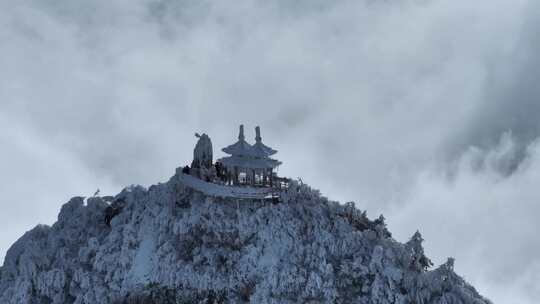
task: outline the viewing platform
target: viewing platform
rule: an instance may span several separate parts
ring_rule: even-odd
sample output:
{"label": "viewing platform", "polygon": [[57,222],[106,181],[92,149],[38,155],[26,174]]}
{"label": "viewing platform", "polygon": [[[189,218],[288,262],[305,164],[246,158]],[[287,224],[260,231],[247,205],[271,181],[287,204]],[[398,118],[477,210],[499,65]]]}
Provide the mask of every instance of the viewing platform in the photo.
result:
{"label": "viewing platform", "polygon": [[256,133],[254,146],[250,144],[245,140],[243,124],[241,125],[237,142],[221,150],[230,156],[222,157],[213,163],[213,150],[211,140],[207,134],[195,134],[199,139],[194,150],[194,157],[191,165],[178,170],[177,175],[181,182],[187,186],[211,196],[251,199],[271,199],[275,201],[279,200],[280,193],[288,188],[288,179],[277,176],[277,168],[283,163],[275,159],[269,157],[277,153],[277,151],[263,144],[259,126],[255,128]]}
{"label": "viewing platform", "polygon": [[179,172],[178,176],[179,180],[185,185],[207,195],[216,197],[250,199],[270,199],[279,198],[279,194],[273,188],[269,188],[244,186],[230,186],[207,182],[193,176]]}

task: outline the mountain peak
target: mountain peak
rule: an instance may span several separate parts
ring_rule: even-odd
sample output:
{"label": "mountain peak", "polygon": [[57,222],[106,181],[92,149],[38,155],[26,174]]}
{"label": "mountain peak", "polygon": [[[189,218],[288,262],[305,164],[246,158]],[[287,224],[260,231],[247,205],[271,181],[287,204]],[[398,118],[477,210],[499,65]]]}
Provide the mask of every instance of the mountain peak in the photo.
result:
{"label": "mountain peak", "polygon": [[[114,196],[75,197],[62,206],[57,222],[50,227],[41,225],[28,232],[9,249],[4,265],[0,269],[0,303],[74,303],[78,304],[103,303],[334,303],[440,303],[490,304],[453,271],[453,259],[433,270],[427,270],[433,265],[424,253],[421,234],[417,231],[406,245],[395,241],[386,227],[384,216],[372,221],[352,203],[342,204],[329,200],[304,183],[288,179],[276,196],[277,175],[266,175],[249,181],[260,185],[238,185],[236,177],[224,179],[219,183],[208,182],[209,171],[200,166],[188,175],[182,167],[166,182],[149,187],[131,186]],[[249,191],[240,193],[230,190],[243,187],[258,189],[274,189],[268,195],[258,196]],[[209,164],[207,153],[203,161],[194,164]],[[203,144],[202,151],[212,145]]]}

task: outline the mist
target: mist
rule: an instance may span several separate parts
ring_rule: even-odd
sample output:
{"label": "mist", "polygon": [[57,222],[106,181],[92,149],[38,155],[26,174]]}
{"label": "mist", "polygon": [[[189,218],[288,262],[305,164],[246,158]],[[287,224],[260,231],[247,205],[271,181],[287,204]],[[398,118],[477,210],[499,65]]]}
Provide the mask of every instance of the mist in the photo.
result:
{"label": "mist", "polygon": [[264,141],[279,150],[280,176],[299,177],[333,200],[354,201],[373,218],[383,213],[396,239],[404,242],[418,229],[424,235],[427,254],[439,264],[454,255],[457,271],[495,303],[531,303],[540,296],[537,285],[540,247],[534,235],[540,226],[532,216],[540,211],[535,183],[538,179],[540,120],[540,89],[536,84],[540,71],[540,5],[532,0],[504,1],[332,1],[267,1],[245,0],[232,2],[155,0],[30,1],[0,2],[0,188],[1,220],[5,227],[0,234],[0,261],[15,240],[38,223],[53,224],[61,205],[75,195],[91,196],[99,187],[102,194],[114,194],[129,184],[149,185],[168,179],[177,167],[190,163],[195,142],[194,131],[210,135],[216,152],[236,139],[238,124],[246,124],[247,138],[255,138],[253,128],[260,124]]}

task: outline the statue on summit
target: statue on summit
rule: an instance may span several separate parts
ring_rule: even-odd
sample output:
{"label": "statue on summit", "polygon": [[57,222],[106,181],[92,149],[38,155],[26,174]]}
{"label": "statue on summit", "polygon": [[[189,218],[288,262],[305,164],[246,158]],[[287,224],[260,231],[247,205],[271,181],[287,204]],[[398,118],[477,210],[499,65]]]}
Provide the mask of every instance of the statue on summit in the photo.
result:
{"label": "statue on summit", "polygon": [[191,166],[191,174],[196,176],[202,179],[209,179],[213,174],[215,170],[213,170],[213,152],[212,143],[208,135],[203,133],[201,136],[197,133],[194,135],[199,138],[194,150],[194,154],[193,159]]}
{"label": "statue on summit", "polygon": [[194,149],[194,155],[192,163],[190,168],[208,168],[212,167],[213,158],[213,154],[212,143],[208,135],[204,133],[201,135],[197,133],[194,135],[199,139]]}

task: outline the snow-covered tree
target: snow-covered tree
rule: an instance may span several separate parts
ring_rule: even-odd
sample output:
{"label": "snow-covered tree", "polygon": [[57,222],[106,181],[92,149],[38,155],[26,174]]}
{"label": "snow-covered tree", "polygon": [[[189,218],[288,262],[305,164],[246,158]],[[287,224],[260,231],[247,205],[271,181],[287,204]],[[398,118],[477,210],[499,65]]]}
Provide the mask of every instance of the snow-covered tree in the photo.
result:
{"label": "snow-covered tree", "polygon": [[[372,221],[352,203],[344,205],[328,200],[306,184],[291,181],[289,189],[281,194],[281,202],[277,204],[258,199],[236,199],[210,195],[187,186],[179,173],[167,182],[152,186],[148,189],[138,186],[129,187],[114,197],[74,198],[63,206],[57,221],[53,226],[39,226],[27,233],[10,248],[0,272],[0,303],[7,304],[72,304],[117,303],[256,303],[269,304],[322,303],[406,304],[411,303],[490,304],[453,271],[453,259],[435,270],[427,271],[431,263],[424,253],[421,234],[417,233],[405,244],[397,243],[387,232],[384,216]],[[116,215],[107,217],[109,207],[117,208]]]}

